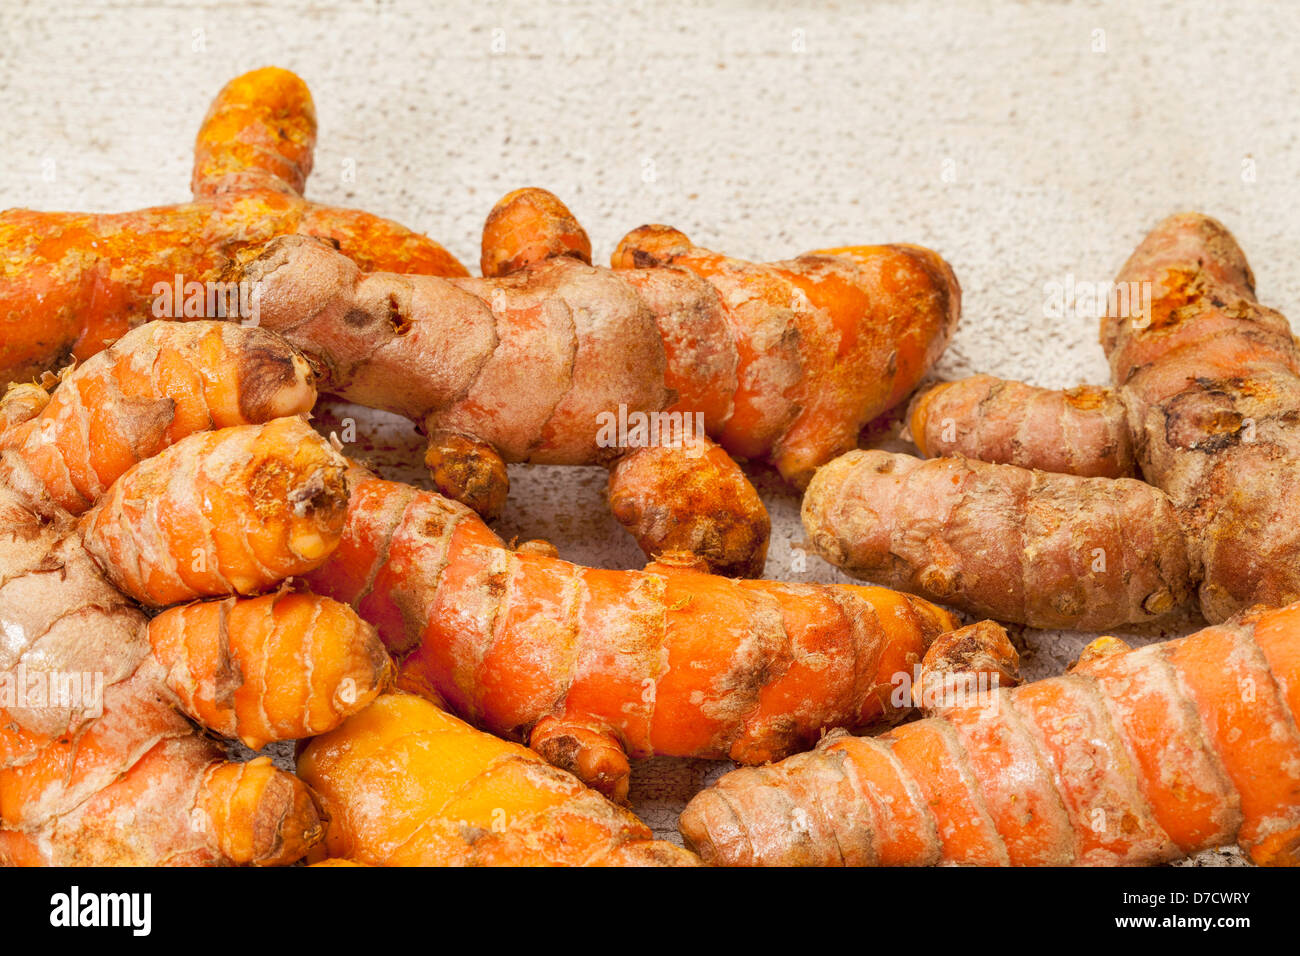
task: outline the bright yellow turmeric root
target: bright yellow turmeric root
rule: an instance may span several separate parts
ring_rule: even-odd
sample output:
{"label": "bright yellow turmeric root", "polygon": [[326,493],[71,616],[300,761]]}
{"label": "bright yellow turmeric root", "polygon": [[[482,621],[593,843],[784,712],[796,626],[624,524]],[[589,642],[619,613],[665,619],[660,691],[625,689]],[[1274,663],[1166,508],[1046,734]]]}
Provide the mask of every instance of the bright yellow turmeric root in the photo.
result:
{"label": "bright yellow turmeric root", "polygon": [[329,856],[362,863],[390,865],[696,865],[696,856],[671,844],[652,839],[650,830],[633,816],[527,749],[473,729],[420,696],[387,693],[332,732],[312,739],[299,758],[298,773],[316,792],[330,818],[324,845]]}

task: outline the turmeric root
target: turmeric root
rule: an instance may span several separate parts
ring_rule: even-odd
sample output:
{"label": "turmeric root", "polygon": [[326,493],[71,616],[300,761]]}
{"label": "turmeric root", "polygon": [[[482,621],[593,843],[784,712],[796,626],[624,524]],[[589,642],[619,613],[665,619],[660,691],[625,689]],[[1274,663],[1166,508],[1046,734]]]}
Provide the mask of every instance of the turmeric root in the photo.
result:
{"label": "turmeric root", "polygon": [[[284,862],[287,847],[303,847],[321,838],[321,820],[299,782],[269,766],[256,780],[231,779],[221,752],[176,711],[149,655],[146,617],[108,584],[75,535],[55,521],[0,528],[0,616],[6,621],[5,644],[0,650],[0,682],[5,706],[0,711],[0,865],[138,865]],[[122,826],[124,812],[131,814],[132,826]]]}
{"label": "turmeric root", "polygon": [[712,573],[730,577],[760,577],[765,566],[771,522],[759,495],[734,460],[723,449],[705,437],[687,439],[677,448],[654,446],[634,449],[617,460],[610,469],[608,491],[611,513],[653,557],[669,552],[689,552],[701,558]]}
{"label": "turmeric root", "polygon": [[1066,675],[1000,691],[981,706],[962,706],[871,739],[830,734],[813,751],[765,768],[736,770],[691,800],[679,821],[683,834],[706,862],[732,865],[1153,864],[1235,841],[1259,865],[1296,865],[1300,860],[1300,603],[1276,610],[1260,609],[1182,639],[1097,657]]}
{"label": "turmeric root", "polygon": [[699,865],[694,855],[671,844],[652,840],[650,830],[633,816],[522,747],[479,732],[425,700],[408,694],[385,694],[333,731],[309,741],[298,760],[298,773],[319,796],[330,819],[323,848],[331,855],[370,865],[512,865],[668,865]]}
{"label": "turmeric root", "polygon": [[[43,408],[38,398],[19,419],[44,426],[58,459],[26,458],[28,445],[7,440],[24,426],[19,420],[3,435],[9,476],[23,475],[21,493],[0,482],[0,617],[6,625],[0,650],[0,863],[35,865],[279,864],[298,859],[323,836],[323,821],[306,786],[264,760],[232,765],[177,709],[214,731],[238,733],[252,743],[332,726],[373,698],[389,667],[374,632],[340,604],[300,594],[255,600],[244,609],[230,609],[228,627],[203,628],[204,606],[165,612],[151,623],[104,576],[68,513],[50,501],[52,491],[65,487],[67,470],[29,465],[92,462],[101,482],[124,469],[98,507],[82,517],[101,534],[97,556],[114,574],[162,589],[170,576],[199,572],[206,562],[239,583],[241,560],[261,574],[294,573],[324,559],[338,536],[329,532],[331,507],[341,523],[341,467],[333,483],[328,470],[339,458],[297,417],[186,438],[187,431],[270,414],[314,397],[305,365],[267,332],[212,325],[141,328],[121,350],[65,376]],[[210,531],[214,537],[190,561],[168,548]],[[97,386],[124,409],[150,412],[97,418],[106,400],[93,397]],[[193,361],[228,358],[224,379],[194,370]],[[219,531],[180,512],[179,504],[197,500]],[[128,461],[175,440],[163,460]],[[229,479],[182,494],[186,475],[195,480]],[[48,505],[43,517],[23,506],[26,500]],[[237,474],[239,464],[256,461],[251,477]],[[264,661],[285,671],[268,681]],[[94,486],[83,481],[77,494],[94,497]],[[151,632],[160,655],[151,654]]]}
{"label": "turmeric root", "polygon": [[987,617],[1045,627],[1096,630],[1157,619],[1189,603],[1192,595],[1185,543],[1173,506],[1157,488],[1132,479],[1083,478],[961,459],[923,459],[878,451],[854,451],[821,468],[803,498],[803,523],[818,554],[852,574],[899,588]]}
{"label": "turmeric root", "polygon": [[[251,776],[224,761],[219,747],[196,732],[165,700],[148,657],[143,614],[124,605],[104,580],[94,579],[89,558],[67,549],[61,557],[78,591],[49,591],[51,600],[84,630],[54,629],[16,649],[25,658],[67,660],[99,650],[103,656],[83,672],[47,669],[38,682],[18,667],[2,674],[11,689],[23,685],[26,696],[56,692],[100,711],[80,714],[52,736],[41,732],[42,721],[29,718],[62,707],[69,701],[32,700],[27,707],[0,712],[0,865],[180,865],[291,862],[322,837],[322,822],[304,786],[290,775],[267,765]],[[44,579],[61,573],[57,565],[7,580],[0,599],[6,610],[30,592],[24,583],[50,588]],[[77,643],[83,632],[93,638],[102,622],[114,629],[99,646]],[[102,691],[88,685],[94,666],[105,668]],[[111,616],[91,602],[101,600],[114,609]],[[76,677],[75,687],[57,681]],[[124,814],[130,814],[131,826],[123,826]]]}
{"label": "turmeric root", "polygon": [[[1225,226],[1204,215],[1186,213],[1167,218],[1146,237],[1119,274],[1117,288],[1150,288],[1151,296],[1117,297],[1102,324],[1102,337],[1132,448],[1144,479],[1169,495],[1186,540],[1192,585],[1196,586],[1202,615],[1218,622],[1257,603],[1281,605],[1300,597],[1300,526],[1288,506],[1300,491],[1300,430],[1293,411],[1300,400],[1300,356],[1285,317],[1257,302],[1251,269]],[[1018,419],[1010,403],[998,401],[995,413],[970,402],[985,386],[975,382],[954,385],[919,399],[910,429],[927,451],[956,451],[989,460],[1006,459],[1006,435],[1018,435],[1021,454],[1039,465],[1069,459],[1071,471],[1108,469],[1106,443],[1123,441],[1107,423],[1109,438],[1102,440],[1100,422],[1114,420],[1114,398],[1105,398],[1106,412],[1090,416],[1091,430],[1070,436],[1062,418],[1059,431],[1027,404]],[[953,419],[958,444],[934,443],[937,416]],[[1038,397],[1034,406],[1061,408],[1071,401],[1069,396]]]}
{"label": "turmeric root", "polygon": [[558,256],[568,256],[588,265],[592,264],[591,243],[585,230],[565,205],[549,191],[536,188],[524,188],[509,193],[494,206],[484,226],[481,244],[481,270],[484,277],[501,277]]}
{"label": "turmeric root", "polygon": [[973,691],[978,694],[982,688],[989,689],[1015,687],[1019,682],[1019,655],[1003,628],[995,622],[984,620],[940,635],[927,650],[916,673],[918,678],[912,687],[913,703],[927,716],[933,716],[962,701],[964,695]]}
{"label": "turmeric root", "polygon": [[279,337],[262,329],[221,322],[169,323],[154,321],[127,334],[114,345],[67,373],[52,397],[40,386],[14,387],[8,394],[42,405],[23,421],[0,433],[0,481],[23,496],[27,507],[47,516],[58,508],[76,515],[85,511],[131,466],[154,455],[179,438],[198,431],[259,422],[309,412],[316,398],[312,374],[304,359]]}
{"label": "turmeric root", "polygon": [[299,417],[192,435],[128,470],[80,521],[86,548],[117,587],[137,601],[159,607],[203,597],[255,593],[273,588],[284,578],[305,574],[325,561],[342,531],[348,491],[344,483],[345,460]]}
{"label": "turmeric root", "polygon": [[202,602],[170,609],[151,619],[148,630],[153,655],[166,671],[165,683],[179,699],[181,709],[207,727],[256,751],[272,741],[300,739],[328,731],[377,696],[390,677],[392,665],[374,630],[344,604],[305,593],[281,593],[255,598]]}
{"label": "turmeric root", "polygon": [[910,436],[924,457],[966,456],[990,462],[1086,477],[1136,477],[1134,453],[1124,406],[1114,390],[1085,385],[1061,392],[981,375],[936,385],[917,395],[908,415]]}
{"label": "turmeric root", "polygon": [[[191,731],[162,740],[114,775],[105,775],[84,799],[28,823],[10,816],[7,805],[0,825],[0,865],[30,866],[276,865],[297,860],[323,836],[323,822],[306,787],[295,776],[267,765],[249,772],[246,765],[222,761],[217,746]],[[29,788],[18,784],[35,778],[36,764],[0,771],[0,788],[9,792],[9,800],[29,808],[40,803]],[[38,781],[48,792],[60,790],[59,779],[43,774]],[[123,826],[123,813],[130,813],[130,826]]]}
{"label": "turmeric root", "polygon": [[[589,246],[563,203],[537,189],[507,196],[488,219],[483,262],[498,278],[453,279],[366,273],[331,247],[299,237],[285,237],[246,251],[226,278],[259,286],[261,322],[320,360],[326,388],[352,401],[407,416],[430,436],[429,461],[440,491],[476,507],[488,520],[506,496],[504,463],[613,464],[633,447],[683,445],[712,436],[728,454],[773,461],[786,479],[801,487],[816,465],[853,446],[862,424],[903,399],[942,350],[958,315],[960,292],[953,274],[936,254],[913,247],[863,247],[815,254],[787,263],[758,265],[715,257],[689,246],[663,250],[640,231],[623,240],[610,271],[585,264]],[[766,538],[765,522],[755,522],[746,505],[700,537],[725,539],[729,525]],[[700,527],[708,524],[719,502],[703,502],[699,509],[680,502],[671,509]],[[674,541],[649,535],[648,525],[632,523],[648,556],[673,548]],[[734,468],[727,482],[754,497]],[[732,554],[720,571],[745,564]]]}
{"label": "turmeric root", "polygon": [[[165,611],[150,622],[110,586],[68,522],[58,519],[11,524],[0,535],[0,613],[6,621],[6,644],[0,652],[0,681],[44,688],[44,697],[0,710],[0,862],[30,865],[280,864],[297,860],[324,836],[324,820],[303,783],[266,762],[231,763],[181,715],[180,710],[209,730],[239,737],[253,746],[330,729],[374,699],[392,668],[372,628],[343,605],[310,594],[284,593],[244,601],[237,598]],[[264,496],[235,485],[199,488],[197,495],[217,503],[224,534],[244,548],[224,549],[222,532],[213,532],[213,566],[229,569],[232,553],[268,575],[296,560],[299,571],[310,566],[285,543],[307,541],[307,531],[274,533],[298,473],[311,470],[312,459],[335,454],[299,418],[186,437],[168,449],[176,468],[149,458],[124,474],[106,498],[126,484],[140,493],[142,472],[164,472],[170,484],[156,493],[156,510],[113,529],[113,546],[95,557],[143,559],[168,541],[169,525],[152,523],[148,515],[169,515],[168,496],[189,475],[205,475],[203,458],[239,462],[252,449]],[[160,549],[162,569],[146,577],[153,590],[171,566]],[[290,557],[269,560],[265,551],[278,540]],[[109,572],[130,580],[141,571],[108,565]],[[337,542],[337,532],[317,536],[326,551]],[[123,833],[122,814],[129,812],[134,824]],[[269,523],[270,536],[256,528],[257,519]],[[64,682],[71,672],[76,680],[74,694]],[[94,670],[102,682],[86,687]]]}
{"label": "turmeric root", "polygon": [[305,84],[289,71],[265,67],[234,79],[220,92],[199,132],[195,147],[194,202],[118,214],[45,213],[19,209],[0,212],[0,384],[24,380],[64,364],[69,357],[84,361],[137,325],[155,317],[156,287],[215,281],[228,256],[241,245],[291,233],[318,235],[333,241],[364,268],[463,276],[467,271],[437,243],[386,220],[358,211],[316,205],[301,198],[311,165],[316,133],[315,109]]}
{"label": "turmeric root", "polygon": [[203,826],[212,828],[223,854],[235,865],[285,865],[301,859],[320,841],[325,821],[316,809],[314,794],[294,775],[277,770],[265,756],[242,763],[219,763],[209,767],[200,792],[198,808],[203,813]]}
{"label": "turmeric root", "polygon": [[398,686],[443,701],[474,725],[506,738],[531,741],[567,769],[616,798],[627,793],[626,758],[657,754],[724,758],[759,764],[812,744],[826,727],[860,725],[901,715],[890,701],[894,673],[910,670],[934,636],[953,627],[951,615],[923,601],[878,588],[737,581],[705,574],[697,557],[668,554],[638,573],[578,567],[534,550],[511,551],[467,508],[431,493],[374,478],[359,470],[349,473],[350,501],[342,541],[327,563],[306,577],[314,591],[350,603],[374,626],[398,665]]}
{"label": "turmeric root", "polygon": [[673,268],[703,278],[716,292],[719,311],[733,338],[736,357],[735,381],[715,382],[730,397],[730,411],[715,433],[728,452],[747,458],[768,458],[785,478],[800,489],[806,486],[817,466],[856,446],[858,432],[868,421],[898,404],[909,394],[946,346],[960,311],[960,288],[948,264],[933,251],[912,245],[860,246],[821,250],[787,262],[754,265],[696,247],[680,231],[662,226],[643,226],[624,237],[611,260],[616,269]]}
{"label": "turmeric root", "polygon": [[1300,354],[1285,317],[1257,302],[1251,269],[1231,234],[1217,221],[1194,213],[1167,218],[1145,239],[1120,272],[1117,282],[1150,282],[1154,289],[1149,313],[1106,317],[1101,335],[1115,382],[1121,386],[1144,477],[1170,495],[1183,523],[1205,619],[1218,622],[1257,603],[1280,605],[1300,598],[1300,525],[1289,505],[1300,493],[1300,429],[1294,411],[1300,399]]}

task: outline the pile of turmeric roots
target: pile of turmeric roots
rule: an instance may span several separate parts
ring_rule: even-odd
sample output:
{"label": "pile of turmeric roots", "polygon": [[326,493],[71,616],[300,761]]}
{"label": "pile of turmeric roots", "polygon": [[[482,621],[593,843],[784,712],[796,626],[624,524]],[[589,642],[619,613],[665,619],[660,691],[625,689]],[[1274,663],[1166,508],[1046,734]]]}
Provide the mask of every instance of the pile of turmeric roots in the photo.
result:
{"label": "pile of turmeric roots", "polygon": [[[296,75],[269,67],[232,80],[215,101],[197,137],[193,202],[117,215],[0,212],[0,602],[0,862],[11,864],[725,865],[1154,864],[1235,842],[1257,864],[1300,863],[1300,401],[1300,354],[1284,317],[1257,302],[1245,257],[1220,223],[1191,213],[1160,223],[1125,266],[1120,281],[1150,284],[1149,305],[1110,311],[1102,325],[1113,385],[1053,392],[983,376],[924,387],[906,410],[907,432],[924,458],[857,448],[864,427],[912,397],[949,340],[960,314],[960,286],[941,256],[911,244],[831,248],[776,263],[749,263],[700,248],[675,228],[642,225],[620,241],[608,268],[594,265],[586,232],[558,198],[538,188],[511,192],[487,217],[479,278],[435,243],[388,221],[303,200],[316,132],[310,95]],[[606,466],[610,509],[649,558],[641,570],[601,570],[564,562],[547,542],[504,543],[490,528],[509,496],[508,463]],[[386,481],[308,423],[319,392],[410,418],[426,440],[427,488]],[[803,522],[818,553],[865,584],[788,584],[761,579],[771,526],[740,462],[765,462],[804,497]],[[999,622],[1098,631],[1169,619],[1197,604],[1208,628],[1134,650],[1113,636],[1095,639],[1065,675],[1018,686],[1018,654]],[[631,761],[656,755],[730,760],[742,765],[693,797],[679,820],[687,849],[658,839],[627,807]],[[255,750],[297,740],[296,763],[230,760],[224,740]]]}

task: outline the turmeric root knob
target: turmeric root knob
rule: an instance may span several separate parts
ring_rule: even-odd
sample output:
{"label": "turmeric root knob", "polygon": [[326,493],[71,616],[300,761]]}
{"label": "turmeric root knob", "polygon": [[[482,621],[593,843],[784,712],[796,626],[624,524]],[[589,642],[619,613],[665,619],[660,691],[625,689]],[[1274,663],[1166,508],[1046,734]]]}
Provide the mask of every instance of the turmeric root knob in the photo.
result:
{"label": "turmeric root knob", "polygon": [[282,418],[261,426],[246,426],[193,435],[129,470],[80,522],[86,547],[118,588],[142,603],[165,606],[208,596],[257,593],[320,566],[338,544],[347,508],[346,460],[300,418]]}
{"label": "turmeric root knob", "polygon": [[996,691],[1000,687],[1015,687],[1019,682],[1019,656],[1003,628],[995,622],[986,620],[941,634],[926,652],[920,666],[920,679],[913,688],[914,703],[928,716],[937,714],[956,704],[967,702],[966,698],[982,692]]}
{"label": "turmeric root knob", "polygon": [[264,866],[283,865],[301,859],[325,834],[325,825],[309,788],[295,776],[276,768],[268,757],[263,756],[246,763],[218,763],[211,768],[202,782],[196,805],[196,823],[207,828],[224,855],[234,864]]}
{"label": "turmeric root knob", "polygon": [[598,730],[585,727],[579,724],[549,716],[538,722],[529,739],[529,746],[549,763],[571,773],[616,803],[626,804],[630,785],[630,766],[626,753],[617,742]]}
{"label": "turmeric root knob", "polygon": [[299,739],[330,731],[349,715],[363,709],[392,677],[392,665],[373,627],[361,620],[349,606],[312,594],[283,593],[255,598],[202,602],[165,611],[150,622],[149,635],[155,657],[167,671],[167,683],[186,712],[208,728],[240,740],[254,751],[273,741]]}
{"label": "turmeric root knob", "polygon": [[490,522],[501,516],[509,493],[509,475],[504,460],[490,445],[458,434],[444,431],[430,433],[425,461],[435,488],[441,494],[467,505],[486,521]]}
{"label": "turmeric root knob", "polygon": [[557,256],[568,256],[591,265],[591,244],[586,232],[562,201],[548,190],[532,187],[513,191],[501,199],[492,209],[485,224],[482,239],[481,271],[484,277],[500,277]]}
{"label": "turmeric root knob", "polygon": [[679,447],[661,445],[634,449],[620,458],[611,469],[608,486],[611,513],[635,538],[644,553],[653,556],[669,551],[686,551],[699,555],[711,572],[729,577],[760,577],[766,561],[770,532],[770,519],[758,493],[738,465],[720,447],[701,435],[681,442]]}

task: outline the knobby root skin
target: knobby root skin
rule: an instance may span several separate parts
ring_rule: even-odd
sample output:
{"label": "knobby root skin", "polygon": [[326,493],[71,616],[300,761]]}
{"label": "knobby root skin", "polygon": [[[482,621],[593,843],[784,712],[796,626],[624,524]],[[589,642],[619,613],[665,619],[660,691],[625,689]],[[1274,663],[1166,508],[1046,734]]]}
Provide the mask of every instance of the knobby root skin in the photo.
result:
{"label": "knobby root skin", "polygon": [[491,445],[459,434],[445,431],[433,431],[429,436],[424,460],[435,490],[468,506],[487,522],[494,521],[503,513],[509,493],[509,477],[506,463]]}
{"label": "knobby root skin", "polygon": [[[758,764],[812,745],[825,727],[862,725],[900,716],[890,700],[894,674],[911,670],[935,636],[955,626],[951,615],[918,599],[880,588],[730,580],[673,563],[652,563],[642,572],[578,567],[539,551],[510,551],[468,509],[433,494],[353,472],[347,525],[337,552],[307,579],[314,591],[353,604],[376,628],[398,665],[398,686],[444,700],[454,712],[491,733],[524,741],[544,717],[562,720],[573,741],[591,740],[602,749],[615,744],[631,759],[655,754],[723,758]],[[619,781],[606,778],[601,786],[616,795]],[[609,760],[596,759],[588,765],[609,768]]]}
{"label": "knobby root skin", "polygon": [[1278,607],[1300,597],[1300,524],[1285,505],[1300,496],[1300,353],[1285,317],[1256,300],[1253,274],[1240,248],[1223,224],[1199,213],[1181,213],[1164,220],[1145,238],[1118,275],[1116,286],[1127,294],[1116,296],[1102,323],[1101,338],[1111,366],[1113,391],[1086,388],[1056,394],[982,376],[927,391],[912,408],[911,433],[925,454],[956,454],[1087,474],[1118,474],[1125,441],[1119,428],[1119,409],[1137,470],[1172,501],[1186,540],[1190,572],[1204,619],[1216,623],[1259,603]]}
{"label": "knobby root skin", "polygon": [[1064,391],[1039,388],[983,374],[958,381],[939,383],[921,392],[912,403],[908,418],[910,435],[924,457],[963,457],[1085,477],[1136,477],[1135,461],[1125,409],[1116,391],[1085,385]]}
{"label": "knobby root skin", "polygon": [[323,564],[340,537],[346,509],[345,460],[298,416],[192,435],[128,470],[80,521],[86,547],[118,588],[141,603],[160,607],[204,597],[254,594],[274,588],[284,578],[301,575]]}
{"label": "knobby root skin", "polygon": [[870,739],[831,733],[812,751],[766,767],[734,771],[694,798],[680,817],[680,830],[706,863],[732,865],[927,865],[931,864],[1092,865],[1156,864],[1236,841],[1257,865],[1298,865],[1300,853],[1300,603],[1276,610],[1260,609],[1178,640],[1093,657],[1065,675],[1001,691],[983,704],[958,707]]}
{"label": "knobby root skin", "polygon": [[1019,683],[1019,655],[1004,629],[996,622],[983,620],[940,635],[927,650],[917,673],[919,679],[912,685],[913,703],[927,716],[934,716],[963,701],[964,695],[981,693],[983,688],[1014,687]]}
{"label": "knobby root skin", "polygon": [[612,514],[630,532],[649,559],[669,551],[686,551],[701,557],[710,572],[729,577],[761,577],[766,560],[770,531],[770,519],[758,493],[738,465],[724,450],[702,435],[671,446],[659,445],[635,449],[622,456],[609,470],[608,497]]}
{"label": "knobby root skin", "polygon": [[[323,822],[304,784],[264,760],[229,765],[219,747],[176,709],[182,694],[204,730],[239,734],[256,747],[260,738],[329,728],[374,697],[391,667],[373,629],[339,603],[287,591],[222,614],[227,626],[206,626],[207,607],[190,606],[149,619],[100,569],[107,550],[90,553],[75,517],[56,505],[40,516],[25,503],[49,498],[65,474],[37,463],[25,470],[22,491],[0,482],[0,680],[16,694],[0,710],[0,865],[273,865],[298,860],[323,834]],[[209,457],[198,470],[211,480],[248,458],[263,458],[262,471],[199,493],[208,502],[240,504],[242,510],[217,508],[248,555],[275,543],[257,536],[257,528],[280,526],[296,561],[309,551],[322,561],[338,538],[322,518],[334,484],[338,526],[343,514],[342,460],[298,417],[185,437],[185,433],[308,406],[314,393],[303,362],[271,334],[235,326],[156,326],[136,332],[124,346],[65,375],[48,402],[29,394],[4,404],[14,413],[0,442],[28,424],[47,420],[63,461],[90,461],[79,442],[91,441],[102,484],[114,467],[122,471],[113,487],[146,497],[148,483],[165,486],[193,449]],[[165,554],[175,527],[147,521],[115,530],[115,555]],[[89,388],[105,382],[126,408],[160,408],[149,431],[150,416],[94,422],[110,401]],[[294,478],[325,471],[336,466],[336,480],[310,480],[300,489]],[[172,442],[168,459],[144,458]],[[9,457],[10,476],[28,461]],[[239,547],[216,551],[224,563]],[[276,506],[290,509],[292,519],[280,519]],[[157,516],[174,517],[164,502]],[[208,533],[190,520],[190,533]],[[87,499],[98,492],[83,482]]]}
{"label": "knobby root skin", "polygon": [[651,830],[633,816],[522,746],[492,737],[445,713],[429,701],[409,694],[385,694],[333,731],[311,740],[300,755],[297,772],[318,796],[330,820],[322,850],[327,856],[372,865],[550,866],[563,865],[699,865],[694,855],[674,845],[653,840]]}
{"label": "knobby root skin", "polygon": [[1277,606],[1300,598],[1300,525],[1289,506],[1300,493],[1300,354],[1285,317],[1257,302],[1251,270],[1230,232],[1214,218],[1186,212],[1163,221],[1143,241],[1118,275],[1117,283],[1151,283],[1151,305],[1130,316],[1109,316],[1103,320],[1102,338],[1115,384],[1121,388],[1143,476],[1168,494],[1178,510],[1188,540],[1203,616],[1217,622],[1257,603]]}
{"label": "knobby root skin", "polygon": [[665,267],[597,269],[570,255],[550,256],[499,278],[455,279],[368,273],[328,246],[302,236],[274,239],[229,276],[259,283],[261,322],[319,359],[326,372],[324,387],[353,401],[407,416],[429,431],[447,430],[491,444],[505,460],[563,464],[606,463],[621,450],[602,435],[602,414],[701,413],[706,432],[732,455],[770,459],[787,479],[802,487],[816,465],[853,446],[861,425],[904,398],[945,346],[959,311],[960,289],[945,263],[930,251],[908,246],[853,247],[766,266],[726,259],[699,250],[670,261],[642,258],[625,239],[614,265]]}
{"label": "knobby root skin", "polygon": [[590,240],[582,226],[559,198],[544,189],[532,187],[513,191],[498,201],[491,211],[484,226],[481,244],[481,273],[488,278],[503,276],[559,256],[567,256],[590,265],[592,261]]}
{"label": "knobby root skin", "polygon": [[192,323],[152,322],[128,333],[112,346],[67,372],[38,413],[0,433],[0,481],[23,495],[28,508],[48,516],[61,509],[72,514],[84,513],[130,467],[152,456],[179,439],[199,431],[260,422],[309,412],[316,398],[312,372],[303,357],[279,337],[263,329],[222,322],[197,321]]}
{"label": "knobby root skin", "polygon": [[374,629],[346,605],[311,594],[284,592],[253,598],[232,598],[191,604],[166,610],[149,621],[149,637],[153,655],[166,671],[166,682],[184,712],[203,725],[256,751],[273,741],[301,739],[331,730],[378,695],[391,676],[392,665]]}
{"label": "knobby root skin", "polygon": [[[216,282],[229,257],[245,244],[265,241],[277,235],[303,233],[330,239],[365,268],[445,275],[467,275],[465,268],[438,244],[393,222],[359,211],[317,205],[301,198],[317,135],[314,108],[306,85],[291,72],[269,66],[236,78],[220,92],[200,130],[196,144],[192,202],[116,214],[50,213],[13,208],[0,215],[0,384],[29,379],[65,364],[69,357],[82,361],[109,345],[133,327],[156,317],[156,284]],[[189,309],[174,317],[195,317]]]}
{"label": "knobby root skin", "polygon": [[1156,488],[1132,479],[1083,478],[957,458],[925,459],[879,451],[854,451],[821,468],[805,495],[802,508],[805,529],[818,554],[849,573],[982,616],[1044,628],[1099,630],[1159,619],[1190,603],[1193,594],[1185,541],[1172,503]]}
{"label": "knobby root skin", "polygon": [[325,824],[317,809],[314,796],[305,784],[294,775],[275,768],[268,757],[263,756],[244,763],[217,763],[208,768],[200,790],[197,804],[213,833],[217,835],[222,853],[234,864],[267,866],[284,865],[302,859],[324,836]]}

